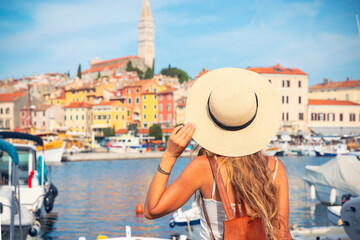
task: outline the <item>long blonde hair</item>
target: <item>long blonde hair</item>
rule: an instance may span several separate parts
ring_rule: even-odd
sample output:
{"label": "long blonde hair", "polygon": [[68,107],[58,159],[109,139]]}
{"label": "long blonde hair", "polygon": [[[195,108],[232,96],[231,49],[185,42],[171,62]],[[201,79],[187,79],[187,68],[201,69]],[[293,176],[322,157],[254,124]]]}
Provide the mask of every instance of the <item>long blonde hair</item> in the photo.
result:
{"label": "long blonde hair", "polygon": [[[250,155],[238,157],[231,157],[221,156],[219,162],[219,169],[224,165],[228,174],[227,182],[224,183],[227,185],[231,184],[235,198],[239,203],[241,198],[252,211],[247,211],[249,216],[253,218],[257,216],[263,219],[263,221],[268,234],[269,239],[279,239],[279,231],[281,220],[279,217],[279,210],[277,189],[273,181],[271,170],[268,167],[268,160],[259,152]],[[203,148],[199,149],[199,155],[206,154],[209,158],[217,155]]]}

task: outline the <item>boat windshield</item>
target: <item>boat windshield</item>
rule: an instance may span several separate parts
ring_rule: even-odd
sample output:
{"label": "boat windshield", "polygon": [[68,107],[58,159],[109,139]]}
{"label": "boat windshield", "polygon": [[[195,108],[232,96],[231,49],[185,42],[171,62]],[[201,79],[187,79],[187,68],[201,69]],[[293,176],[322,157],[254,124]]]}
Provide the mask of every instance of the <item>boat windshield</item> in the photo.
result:
{"label": "boat windshield", "polygon": [[[28,184],[29,168],[29,159],[32,159],[33,157],[30,151],[30,149],[17,149],[18,154],[19,158],[19,184],[21,185]],[[9,155],[5,152],[0,153],[0,181],[1,185],[8,185],[9,183],[9,167],[11,163],[11,159]]]}

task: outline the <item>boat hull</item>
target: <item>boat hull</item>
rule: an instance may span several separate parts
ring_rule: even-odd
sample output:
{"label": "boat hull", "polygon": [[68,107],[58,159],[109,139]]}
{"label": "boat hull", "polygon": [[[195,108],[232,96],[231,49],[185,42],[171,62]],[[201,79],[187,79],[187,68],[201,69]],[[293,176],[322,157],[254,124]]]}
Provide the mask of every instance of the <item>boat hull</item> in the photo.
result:
{"label": "boat hull", "polygon": [[45,147],[44,154],[41,152],[43,151],[38,151],[39,155],[43,155],[46,163],[60,163],[62,160],[62,158],[64,151],[66,143],[62,141],[58,143],[53,145],[49,145],[45,144]]}

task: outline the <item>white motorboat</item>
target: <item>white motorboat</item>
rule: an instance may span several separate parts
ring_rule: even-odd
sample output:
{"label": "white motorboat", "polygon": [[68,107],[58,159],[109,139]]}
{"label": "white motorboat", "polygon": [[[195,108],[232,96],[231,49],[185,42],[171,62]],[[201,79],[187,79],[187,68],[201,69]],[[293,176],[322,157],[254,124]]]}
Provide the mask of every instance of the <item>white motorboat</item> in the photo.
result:
{"label": "white motorboat", "polygon": [[39,155],[43,155],[43,159],[44,158],[46,163],[59,163],[62,161],[62,157],[65,149],[66,143],[66,142],[60,139],[59,140],[58,134],[54,133],[47,132],[45,133],[40,133],[35,135],[38,136],[42,138],[43,142],[43,149],[42,150],[42,146],[38,146],[37,148]]}
{"label": "white motorboat", "polygon": [[340,225],[338,224],[342,222],[339,222],[339,221],[341,218],[340,214],[342,206],[329,206],[327,207],[328,219],[331,223],[335,225]]}
{"label": "white motorboat", "polygon": [[[19,187],[21,196],[20,203],[38,216],[41,211],[43,205],[46,212],[50,212],[52,210],[57,191],[56,187],[51,183],[47,177],[47,169],[43,158],[44,154],[39,156],[36,146],[30,142],[26,144],[20,143],[15,143],[12,145],[16,148],[19,158]],[[9,139],[28,140],[35,142],[42,147],[44,143],[40,137],[22,133],[6,132],[0,132],[0,137]],[[11,167],[12,159],[7,155],[3,157],[2,162],[0,162],[0,167],[3,185],[10,185],[11,171]]]}
{"label": "white motorboat", "polygon": [[[26,239],[28,233],[31,233],[31,236],[35,236],[38,232],[38,228],[40,224],[36,222],[34,216],[30,210],[20,204],[19,203],[20,196],[19,189],[19,176],[18,172],[19,168],[19,157],[15,147],[11,144],[0,138],[0,161],[1,163],[4,159],[11,165],[8,166],[11,170],[10,181],[9,179],[10,184],[5,186],[1,185],[0,192],[0,207],[1,239]],[[11,157],[11,163],[5,159]]]}
{"label": "white motorboat", "polygon": [[127,135],[125,134],[119,137],[109,137],[105,140],[109,141],[110,145],[107,147],[109,147],[111,152],[121,153],[124,152],[145,152],[146,148],[141,144],[140,139],[141,138],[130,135]]}
{"label": "white motorboat", "polygon": [[296,229],[291,231],[291,235],[293,240],[312,240],[316,239],[337,240],[351,240],[351,239],[346,233],[343,227],[340,227],[335,226],[331,227],[320,227],[306,228],[302,228]]}
{"label": "white motorboat", "polygon": [[[101,235],[98,236],[97,239],[118,240],[168,240],[173,239],[184,240],[188,239],[186,235],[180,235],[179,237],[175,238],[169,238],[171,239],[166,238],[148,237],[136,236],[132,236],[131,231],[131,227],[129,226],[127,226],[125,227],[126,235],[125,237],[121,237],[109,238],[107,236]],[[86,240],[86,237],[79,237],[78,240]]]}
{"label": "white motorboat", "polygon": [[306,166],[305,169],[304,181],[308,183],[310,187],[311,198],[317,198],[321,202],[328,205],[342,205],[342,195],[360,196],[360,161],[358,157],[353,155],[338,155],[321,166]]}

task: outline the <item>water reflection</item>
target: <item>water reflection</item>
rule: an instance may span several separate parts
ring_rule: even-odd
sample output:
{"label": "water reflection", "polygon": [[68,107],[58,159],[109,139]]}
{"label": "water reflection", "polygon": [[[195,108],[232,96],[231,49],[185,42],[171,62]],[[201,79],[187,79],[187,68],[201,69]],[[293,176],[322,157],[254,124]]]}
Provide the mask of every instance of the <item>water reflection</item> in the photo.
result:
{"label": "water reflection", "polygon": [[[125,225],[131,225],[133,235],[167,237],[177,233],[175,229],[171,229],[168,224],[169,216],[151,221],[136,215],[135,210],[138,203],[144,203],[147,191],[160,161],[159,159],[143,160],[102,161],[90,162],[68,162],[58,166],[51,166],[52,179],[59,191],[52,213],[42,216],[41,220],[43,233],[40,239],[78,239],[81,235],[89,239],[95,239],[100,234],[110,237],[125,236]],[[286,167],[289,180],[290,206],[290,223],[302,226],[326,226],[330,224],[327,220],[326,206],[309,200],[309,188],[302,179],[305,164],[319,165],[329,160],[325,158],[305,157],[282,157],[281,159]],[[175,165],[169,181],[174,181],[189,162],[189,159],[179,159]],[[185,206],[191,207],[192,197]]]}

